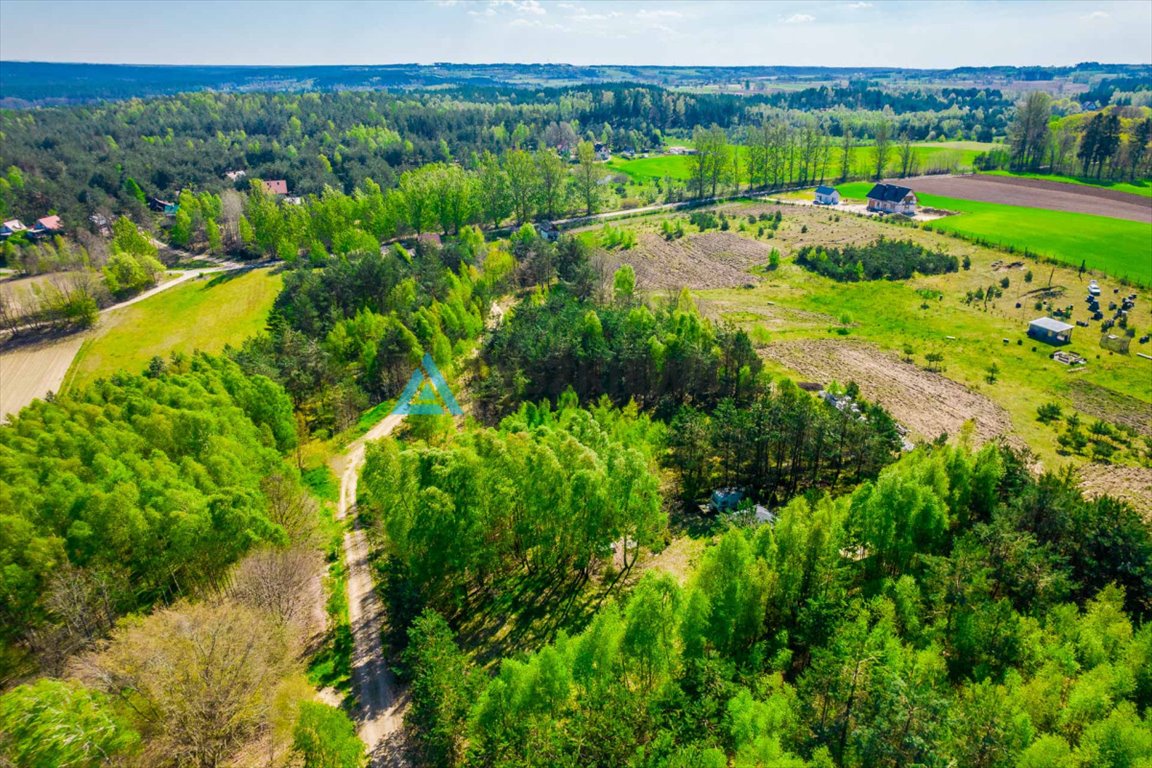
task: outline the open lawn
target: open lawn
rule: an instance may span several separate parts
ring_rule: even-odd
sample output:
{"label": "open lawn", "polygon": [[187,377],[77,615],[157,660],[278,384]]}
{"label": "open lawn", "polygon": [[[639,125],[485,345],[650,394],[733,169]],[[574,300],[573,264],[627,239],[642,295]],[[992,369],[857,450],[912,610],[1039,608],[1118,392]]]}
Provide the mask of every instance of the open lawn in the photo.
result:
{"label": "open lawn", "polygon": [[[1083,262],[1087,267],[1146,286],[1152,285],[1152,227],[1144,223],[1085,214],[965,200],[928,194],[917,194],[922,205],[958,212],[959,215],[933,221],[926,227],[943,232],[953,232],[1049,257],[1077,267]],[[862,201],[871,185],[868,181],[838,185],[842,196]]]}
{"label": "open lawn", "polygon": [[262,330],[274,300],[281,288],[282,278],[266,268],[236,274],[228,273],[215,277],[203,277],[105,316],[96,334],[85,343],[74,361],[67,380],[67,386],[79,386],[121,370],[140,372],[154,356],[166,357],[173,352],[189,353],[195,350],[218,352],[227,344],[237,345]]}
{"label": "open lawn", "polygon": [[1096,179],[1089,177],[1077,177],[1028,173],[1015,173],[1007,171],[991,171],[987,175],[1021,178],[1031,178],[1069,184],[1097,187],[1145,197],[1152,198],[1152,182],[1145,180],[1133,182],[1125,182]]}
{"label": "open lawn", "polygon": [[[745,202],[722,205],[732,218],[733,234],[755,239],[757,226],[747,224],[746,215],[783,210],[783,223],[772,239],[759,241],[782,250],[784,263],[774,271],[756,268],[744,285],[714,288],[710,282],[686,283],[707,315],[746,329],[772,372],[807,381],[856,380],[866,393],[885,403],[918,437],[929,438],[944,430],[956,438],[966,419],[975,419],[972,439],[978,441],[1002,435],[1032,448],[1047,468],[1086,463],[1086,458],[1063,455],[1057,449],[1058,428],[1037,421],[1037,406],[1054,401],[1067,412],[1078,411],[1085,427],[1101,417],[1123,424],[1116,407],[1147,419],[1152,413],[1152,362],[1133,355],[1114,354],[1099,347],[1099,323],[1074,330],[1070,349],[1089,360],[1084,370],[1075,371],[1049,358],[1053,348],[1027,338],[1027,322],[1048,312],[1034,308],[1040,293],[1051,286],[1055,306],[1075,305],[1071,321],[1089,319],[1083,299],[1087,279],[1071,268],[1036,263],[939,233],[818,208]],[[901,281],[838,283],[792,264],[792,257],[802,245],[868,243],[880,236],[912,240],[972,260],[968,270]],[[649,247],[655,240],[642,233],[637,249],[611,253],[611,259],[643,265],[663,252]],[[1130,320],[1140,336],[1152,329],[1152,293],[1142,289]],[[966,305],[965,294],[1008,279],[1001,298]],[[639,219],[626,224],[646,233],[659,231],[656,221]],[[733,269],[742,265],[733,248],[715,251],[713,259],[730,258]],[[937,352],[944,356],[939,372],[929,371],[926,355]],[[1112,300],[1117,282],[1099,277],[1104,294]],[[667,288],[649,281],[648,289],[659,297],[668,294]],[[1152,345],[1133,342],[1131,351],[1152,353]],[[997,368],[995,381],[988,381],[991,365]]]}

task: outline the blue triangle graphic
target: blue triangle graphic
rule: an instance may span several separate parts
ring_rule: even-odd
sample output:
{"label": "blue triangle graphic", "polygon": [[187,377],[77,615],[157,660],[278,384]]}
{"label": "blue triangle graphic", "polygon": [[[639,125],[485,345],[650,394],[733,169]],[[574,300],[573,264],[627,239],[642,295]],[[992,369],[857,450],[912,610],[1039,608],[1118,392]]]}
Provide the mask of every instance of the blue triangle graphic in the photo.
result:
{"label": "blue triangle graphic", "polygon": [[[464,415],[430,355],[425,353],[420,366],[413,373],[393,409],[392,414],[403,415]],[[436,401],[437,395],[443,405]]]}

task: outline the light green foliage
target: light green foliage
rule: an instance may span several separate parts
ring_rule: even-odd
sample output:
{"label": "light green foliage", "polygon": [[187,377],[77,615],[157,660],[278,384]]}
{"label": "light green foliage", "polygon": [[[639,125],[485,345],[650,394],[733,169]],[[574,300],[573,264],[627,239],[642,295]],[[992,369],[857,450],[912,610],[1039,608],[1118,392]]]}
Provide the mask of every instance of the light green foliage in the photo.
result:
{"label": "light green foliage", "polygon": [[357,736],[355,724],[343,711],[322,703],[305,701],[300,704],[298,717],[293,736],[293,748],[301,757],[304,768],[360,768],[367,763],[363,742]]}
{"label": "light green foliage", "polygon": [[111,246],[112,252],[103,270],[106,284],[112,294],[124,294],[133,293],[155,284],[159,273],[163,271],[163,266],[156,257],[157,251],[155,244],[144,234],[140,232],[132,221],[125,217],[120,217],[113,226],[114,234]]}
{"label": "light green foliage", "polygon": [[105,696],[71,683],[43,678],[35,683],[17,687],[0,696],[0,758],[12,765],[27,768],[58,768],[63,765],[78,768],[96,768],[112,763],[135,748],[140,737],[115,711]]}
{"label": "light green foliage", "polygon": [[[150,376],[118,375],[51,403],[36,401],[0,431],[0,521],[10,545],[0,551],[0,611],[13,619],[4,623],[2,641],[14,644],[29,630],[62,621],[46,609],[55,592],[72,588],[61,573],[71,568],[109,585],[105,598],[93,589],[90,604],[73,608],[94,617],[143,606],[178,591],[216,583],[226,568],[257,541],[282,542],[286,533],[270,519],[260,480],[283,467],[279,453],[296,445],[295,424],[290,401],[280,388],[264,377],[248,377],[233,362],[198,355],[166,364],[167,372]],[[74,638],[66,632],[57,641],[64,647],[86,637]]]}

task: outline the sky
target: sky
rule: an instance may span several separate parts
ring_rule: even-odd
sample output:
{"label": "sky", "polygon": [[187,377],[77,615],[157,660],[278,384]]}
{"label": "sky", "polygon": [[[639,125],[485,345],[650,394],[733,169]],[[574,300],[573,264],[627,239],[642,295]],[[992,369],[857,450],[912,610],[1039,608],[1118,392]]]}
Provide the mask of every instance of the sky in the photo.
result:
{"label": "sky", "polygon": [[0,0],[0,59],[161,64],[295,64],[484,63],[503,62],[584,64],[897,66],[919,68],[1000,65],[1060,65],[1081,62],[1152,63],[1152,0],[916,0],[912,1],[850,0],[811,2],[740,0],[447,0],[372,2],[361,0],[182,0]]}

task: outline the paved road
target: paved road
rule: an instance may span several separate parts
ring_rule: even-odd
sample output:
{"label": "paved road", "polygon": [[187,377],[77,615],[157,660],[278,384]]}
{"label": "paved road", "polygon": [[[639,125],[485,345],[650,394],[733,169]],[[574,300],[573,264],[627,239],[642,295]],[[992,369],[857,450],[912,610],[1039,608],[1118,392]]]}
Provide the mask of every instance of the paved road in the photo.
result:
{"label": "paved road", "polygon": [[353,525],[344,538],[344,552],[348,573],[347,583],[350,619],[354,641],[353,680],[359,711],[359,734],[370,754],[372,768],[389,768],[408,765],[404,755],[401,712],[405,698],[387,662],[381,638],[384,616],[384,608],[374,588],[367,537],[355,515],[358,475],[364,462],[366,442],[388,436],[404,417],[391,414],[349,446],[343,455],[333,460],[331,466],[341,479],[337,519],[353,515]]}

